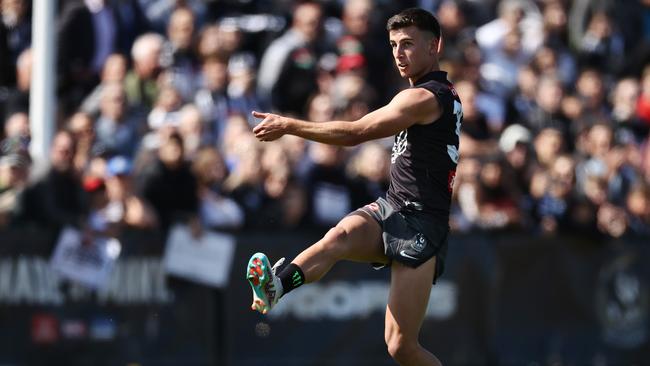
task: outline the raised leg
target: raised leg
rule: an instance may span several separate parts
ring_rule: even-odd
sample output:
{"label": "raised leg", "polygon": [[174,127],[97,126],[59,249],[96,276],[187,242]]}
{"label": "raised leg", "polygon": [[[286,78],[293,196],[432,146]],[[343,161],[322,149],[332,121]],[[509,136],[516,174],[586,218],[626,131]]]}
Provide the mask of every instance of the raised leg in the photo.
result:
{"label": "raised leg", "polygon": [[340,260],[346,260],[371,263],[387,263],[388,259],[384,254],[381,236],[381,227],[373,218],[363,213],[355,213],[344,218],[334,227],[328,231],[324,237],[298,255],[292,262],[300,267],[304,274],[306,283],[317,281],[329,271],[334,264]]}

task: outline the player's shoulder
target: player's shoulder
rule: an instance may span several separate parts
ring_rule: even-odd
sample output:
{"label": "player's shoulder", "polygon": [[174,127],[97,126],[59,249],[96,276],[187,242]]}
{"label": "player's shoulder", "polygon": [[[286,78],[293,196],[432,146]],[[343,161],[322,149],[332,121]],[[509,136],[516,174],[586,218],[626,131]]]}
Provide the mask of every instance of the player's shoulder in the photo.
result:
{"label": "player's shoulder", "polygon": [[436,95],[432,91],[425,88],[417,87],[410,87],[412,88],[405,89],[399,92],[395,97],[395,99],[410,104],[415,104],[426,103],[434,101],[437,101]]}
{"label": "player's shoulder", "polygon": [[428,90],[423,88],[411,88],[400,91],[390,103],[395,105],[402,111],[412,116],[419,123],[431,121],[437,119],[442,108],[438,98],[435,94]]}

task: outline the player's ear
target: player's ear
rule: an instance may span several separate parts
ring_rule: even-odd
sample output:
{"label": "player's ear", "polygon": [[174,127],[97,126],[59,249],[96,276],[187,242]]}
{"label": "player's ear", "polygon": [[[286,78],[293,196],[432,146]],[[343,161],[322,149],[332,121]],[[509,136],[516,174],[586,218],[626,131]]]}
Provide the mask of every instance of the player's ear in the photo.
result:
{"label": "player's ear", "polygon": [[[443,39],[441,34],[440,37],[437,38],[436,45],[436,50],[437,54],[440,54],[442,52],[443,48]],[[435,38],[434,39],[435,41]]]}

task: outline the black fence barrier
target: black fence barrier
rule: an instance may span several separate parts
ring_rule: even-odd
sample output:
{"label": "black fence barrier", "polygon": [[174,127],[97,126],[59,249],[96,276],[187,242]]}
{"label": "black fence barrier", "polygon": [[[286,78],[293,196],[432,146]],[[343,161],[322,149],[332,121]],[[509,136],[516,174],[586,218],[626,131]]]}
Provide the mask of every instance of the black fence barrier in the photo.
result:
{"label": "black fence barrier", "polygon": [[0,365],[124,365],[128,364],[157,365],[208,365],[221,363],[218,357],[219,348],[217,308],[220,294],[214,290],[177,279],[166,278],[162,264],[163,240],[158,232],[127,232],[121,239],[124,250],[112,273],[109,285],[103,291],[91,291],[84,287],[66,281],[50,268],[49,260],[58,234],[33,228],[4,231],[0,235]]}
{"label": "black fence barrier", "polygon": [[[157,232],[126,232],[120,239],[124,248],[107,288],[97,293],[59,278],[48,266],[57,233],[26,228],[0,232],[0,365],[196,365],[259,366],[290,365],[393,365],[384,346],[384,314],[390,283],[390,270],[376,271],[366,264],[339,262],[322,281],[302,287],[287,295],[268,317],[250,311],[251,293],[245,278],[245,264],[252,253],[262,250],[274,260],[286,255],[289,260],[323,233],[309,232],[273,233],[239,233],[228,287],[216,290],[165,275],[162,260],[165,239]],[[447,365],[621,365],[650,363],[650,266],[650,244],[643,240],[600,242],[578,237],[541,238],[522,233],[476,233],[451,237],[445,275],[433,287],[420,341]]]}

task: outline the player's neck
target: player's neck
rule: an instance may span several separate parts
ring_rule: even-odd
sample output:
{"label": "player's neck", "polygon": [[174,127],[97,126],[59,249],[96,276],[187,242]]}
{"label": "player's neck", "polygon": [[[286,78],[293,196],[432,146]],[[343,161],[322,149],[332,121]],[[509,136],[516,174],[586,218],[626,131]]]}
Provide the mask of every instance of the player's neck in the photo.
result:
{"label": "player's neck", "polygon": [[412,77],[409,77],[409,82],[411,86],[415,85],[416,82],[424,76],[432,72],[441,70],[440,69],[439,64],[436,60],[430,67],[426,69],[421,73]]}

